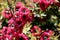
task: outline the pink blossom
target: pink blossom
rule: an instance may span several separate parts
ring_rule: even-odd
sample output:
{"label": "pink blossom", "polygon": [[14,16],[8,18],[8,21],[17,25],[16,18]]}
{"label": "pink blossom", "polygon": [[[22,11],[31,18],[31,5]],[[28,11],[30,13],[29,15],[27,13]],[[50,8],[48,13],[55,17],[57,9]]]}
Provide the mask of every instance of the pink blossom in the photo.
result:
{"label": "pink blossom", "polygon": [[15,21],[12,17],[8,22],[8,24],[13,24]]}
{"label": "pink blossom", "polygon": [[23,40],[21,39],[25,40],[28,40],[28,38],[25,34],[21,33],[23,34],[19,34],[19,36],[20,38],[18,39]]}
{"label": "pink blossom", "polygon": [[40,40],[42,40],[47,39],[45,40],[50,40],[50,36],[52,36],[53,32],[52,30],[47,30],[49,31],[44,31],[41,35]]}
{"label": "pink blossom", "polygon": [[[31,31],[34,36],[40,36],[41,29],[38,26],[35,26],[31,29]],[[36,31],[36,30],[38,30]],[[37,32],[37,31],[39,31]],[[39,33],[38,32],[39,32]]]}
{"label": "pink blossom", "polygon": [[44,11],[46,11],[46,9],[55,1],[51,0],[40,0],[40,9]]}
{"label": "pink blossom", "polygon": [[60,6],[60,2],[56,2],[55,0],[54,4],[58,6],[59,8]]}
{"label": "pink blossom", "polygon": [[24,7],[24,4],[21,2],[17,2],[16,5],[16,10],[18,10],[22,7]]}
{"label": "pink blossom", "polygon": [[8,9],[4,9],[6,10],[3,10],[2,15],[5,16],[3,17],[8,19],[12,17],[12,14],[10,10]]}
{"label": "pink blossom", "polygon": [[13,19],[17,22],[21,21],[21,16],[19,12],[16,12],[14,16],[13,15]]}
{"label": "pink blossom", "polygon": [[21,7],[20,10],[20,14],[22,15],[23,14],[28,15],[26,14],[30,14],[30,10],[29,9],[25,7]]}

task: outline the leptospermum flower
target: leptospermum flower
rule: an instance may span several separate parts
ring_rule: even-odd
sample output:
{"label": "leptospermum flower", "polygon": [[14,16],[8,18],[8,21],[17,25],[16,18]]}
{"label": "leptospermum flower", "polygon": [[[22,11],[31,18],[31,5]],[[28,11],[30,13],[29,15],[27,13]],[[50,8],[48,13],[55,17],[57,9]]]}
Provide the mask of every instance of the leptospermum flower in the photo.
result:
{"label": "leptospermum flower", "polygon": [[59,8],[60,6],[60,2],[56,2],[55,0],[54,4],[58,6]]}
{"label": "leptospermum flower", "polygon": [[40,0],[40,9],[44,11],[46,11],[46,10],[49,6],[50,5],[53,3],[53,0]]}
{"label": "leptospermum flower", "polygon": [[9,34],[13,32],[12,30],[15,30],[13,28],[9,27],[3,27],[2,32],[2,34]]}
{"label": "leptospermum flower", "polygon": [[21,16],[19,12],[17,11],[14,16],[13,18],[14,18],[16,22],[22,21],[21,20]]}
{"label": "leptospermum flower", "polygon": [[8,19],[12,17],[12,12],[8,9],[4,9],[6,10],[3,10],[2,15],[5,16],[3,17]]}
{"label": "leptospermum flower", "polygon": [[40,40],[45,40],[43,39],[50,40],[50,36],[52,36],[53,32],[52,30],[50,30],[43,32],[41,35]]}
{"label": "leptospermum flower", "polygon": [[16,10],[17,12],[20,8],[26,6],[21,2],[17,2],[16,5]]}
{"label": "leptospermum flower", "polygon": [[20,10],[19,10],[21,15],[25,14],[25,15],[29,14],[28,15],[30,14],[30,10],[29,9],[25,7],[21,7]]}
{"label": "leptospermum flower", "polygon": [[42,36],[41,35],[40,40],[50,40],[50,37],[44,36]]}
{"label": "leptospermum flower", "polygon": [[13,38],[14,28],[8,27],[3,27],[2,31],[2,35],[4,40],[12,40]]}
{"label": "leptospermum flower", "polygon": [[44,0],[44,3],[49,4],[54,4],[52,3],[56,0]]}
{"label": "leptospermum flower", "polygon": [[32,34],[35,36],[40,36],[41,29],[37,26],[34,26],[31,30]]}
{"label": "leptospermum flower", "polygon": [[24,16],[23,14],[21,18],[22,20],[23,21],[28,21],[29,17],[30,16],[24,14]]}
{"label": "leptospermum flower", "polygon": [[21,33],[20,35],[19,33],[19,40],[28,40],[28,38],[25,34]]}
{"label": "leptospermum flower", "polygon": [[4,40],[13,40],[13,35],[6,34],[3,36],[5,36]]}
{"label": "leptospermum flower", "polygon": [[12,18],[8,21],[8,24],[13,24],[15,20]]}

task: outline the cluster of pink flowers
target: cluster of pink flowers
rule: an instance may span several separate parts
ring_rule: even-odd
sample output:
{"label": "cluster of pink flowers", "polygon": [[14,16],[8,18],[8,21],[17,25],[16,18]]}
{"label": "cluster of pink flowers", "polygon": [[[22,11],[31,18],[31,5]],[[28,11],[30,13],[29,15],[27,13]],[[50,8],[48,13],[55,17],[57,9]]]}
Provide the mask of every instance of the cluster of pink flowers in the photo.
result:
{"label": "cluster of pink flowers", "polygon": [[18,39],[24,40],[28,40],[28,38],[25,34],[21,33],[20,34],[18,30],[17,33],[14,28],[15,27],[3,27],[3,28],[0,32],[1,36],[0,34],[0,40],[13,40],[15,37],[15,40],[20,40]]}
{"label": "cluster of pink flowers", "polygon": [[39,26],[35,26],[31,29],[31,33],[35,36],[39,36],[40,37],[39,40],[45,40],[43,39],[50,40],[50,36],[54,35],[53,34],[53,31],[52,30],[48,30],[42,31],[41,28],[37,27]]}
{"label": "cluster of pink flowers", "polygon": [[59,7],[60,7],[59,3],[60,5],[60,2],[58,2],[55,0],[33,0],[33,2],[38,3],[40,5],[40,9],[44,11],[46,11],[46,9],[50,6],[54,4],[58,6]]}
{"label": "cluster of pink flowers", "polygon": [[[2,39],[7,40],[13,40],[14,37],[16,40],[19,40],[19,38],[22,40],[23,39],[24,40],[28,40],[27,36],[26,35],[22,33],[23,29],[23,27],[27,22],[31,22],[33,20],[33,16],[31,12],[28,8],[24,6],[22,2],[17,2],[15,9],[15,12],[13,13],[11,12],[9,8],[8,8],[4,10],[3,10],[2,14],[4,17],[4,18],[8,19],[8,23],[7,21],[8,25],[8,27],[3,27],[1,34],[2,34],[0,37],[1,40],[4,40]],[[1,37],[2,36],[4,37]]]}
{"label": "cluster of pink flowers", "polygon": [[[3,28],[0,32],[1,36],[0,34],[0,40],[13,40],[15,37],[15,40],[29,40],[28,36],[22,32],[23,30],[24,25],[28,22],[32,22],[34,18],[34,16],[33,11],[32,11],[21,2],[17,2],[16,5],[14,12],[14,13],[9,9],[11,8],[5,8],[7,9],[3,10],[2,14],[4,18],[8,19],[8,23],[7,21],[8,25],[9,26],[3,26]],[[53,33],[53,31],[48,29],[48,30],[41,31],[43,30],[38,26],[34,26],[30,29],[30,33],[31,32],[33,36],[39,36],[39,40],[45,40],[43,39],[50,40],[50,37]],[[60,5],[60,3],[55,1],[56,0],[33,0],[34,4],[35,3],[37,2],[40,6],[40,9],[44,11],[46,11],[46,10],[50,5],[54,4],[58,6],[59,7],[60,7],[59,3]],[[38,40],[38,39],[37,38],[37,40]]]}

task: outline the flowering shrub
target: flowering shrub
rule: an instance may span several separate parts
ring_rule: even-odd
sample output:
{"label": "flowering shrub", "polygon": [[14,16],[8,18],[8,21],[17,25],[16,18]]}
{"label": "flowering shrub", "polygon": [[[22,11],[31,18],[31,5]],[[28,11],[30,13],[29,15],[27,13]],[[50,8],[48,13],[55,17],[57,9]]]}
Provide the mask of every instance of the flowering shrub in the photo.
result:
{"label": "flowering shrub", "polygon": [[[3,9],[2,13],[3,19],[2,23],[2,27],[0,31],[0,40],[54,40],[53,36],[56,36],[60,34],[60,29],[57,28],[60,28],[60,25],[59,27],[60,24],[59,25],[60,20],[60,2],[55,0],[30,0],[30,4],[29,2],[28,4],[29,0],[25,0],[23,1],[21,0],[20,2],[16,2],[15,5],[11,4],[9,0],[7,2],[8,7],[4,9]],[[59,38],[56,39],[60,40]]]}

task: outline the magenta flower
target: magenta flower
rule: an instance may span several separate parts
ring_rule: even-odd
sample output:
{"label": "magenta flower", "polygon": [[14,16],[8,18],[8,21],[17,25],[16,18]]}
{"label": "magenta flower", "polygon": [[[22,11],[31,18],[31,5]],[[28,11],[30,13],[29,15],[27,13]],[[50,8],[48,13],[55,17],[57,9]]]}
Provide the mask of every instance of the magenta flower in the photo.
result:
{"label": "magenta flower", "polygon": [[58,6],[59,8],[60,6],[60,2],[54,2],[54,4]]}
{"label": "magenta flower", "polygon": [[54,4],[52,3],[56,0],[44,0],[44,3],[50,4]]}
{"label": "magenta flower", "polygon": [[24,14],[24,15],[21,16],[21,20],[24,21],[28,21],[29,17],[29,16]]}
{"label": "magenta flower", "polygon": [[2,35],[4,40],[12,40],[13,38],[14,28],[12,27],[3,27],[2,31]]}
{"label": "magenta flower", "polygon": [[50,5],[55,1],[52,0],[40,0],[40,9],[44,11],[46,11],[46,10],[49,6]]}
{"label": "magenta flower", "polygon": [[9,9],[5,9],[2,13],[2,15],[5,16],[3,17],[8,19],[12,17],[12,14],[10,10]]}
{"label": "magenta flower", "polygon": [[46,11],[46,8],[48,8],[49,4],[44,3],[44,1],[42,1],[44,0],[40,1],[40,9],[44,11]]}
{"label": "magenta flower", "polygon": [[50,40],[50,37],[44,36],[42,36],[41,35],[40,40]]}
{"label": "magenta flower", "polygon": [[16,5],[16,11],[19,11],[20,8],[25,6],[24,5],[22,2],[17,2]]}
{"label": "magenta flower", "polygon": [[45,40],[50,40],[50,36],[52,36],[53,32],[52,30],[47,30],[49,31],[44,31],[41,35],[40,40],[42,40],[47,39]]}
{"label": "magenta flower", "polygon": [[23,34],[19,34],[19,40],[28,40],[28,38],[25,34],[21,33]]}
{"label": "magenta flower", "polygon": [[12,27],[3,27],[2,32],[3,35],[8,34],[13,34],[14,30],[14,28]]}
{"label": "magenta flower", "polygon": [[15,37],[15,40],[18,40],[19,38],[19,32],[14,32],[13,36]]}
{"label": "magenta flower", "polygon": [[12,17],[8,22],[8,24],[13,24],[15,21]]}
{"label": "magenta flower", "polygon": [[35,36],[40,36],[41,29],[37,26],[34,26],[31,30],[32,34]]}
{"label": "magenta flower", "polygon": [[13,35],[6,34],[3,36],[5,36],[4,40],[13,40]]}
{"label": "magenta flower", "polygon": [[30,10],[29,9],[25,7],[21,7],[20,10],[20,14],[22,15],[23,14],[27,15],[28,14],[29,15],[30,14]]}
{"label": "magenta flower", "polygon": [[34,15],[31,16],[30,15],[28,21],[32,22],[34,18]]}
{"label": "magenta flower", "polygon": [[19,12],[16,12],[13,18],[16,22],[22,21],[21,20],[21,16]]}

